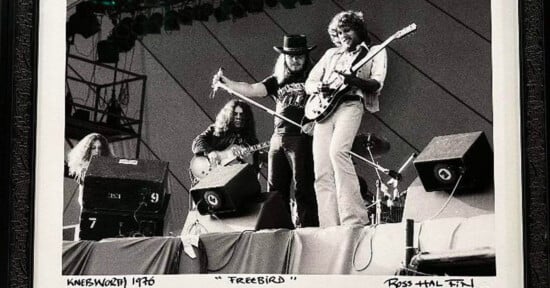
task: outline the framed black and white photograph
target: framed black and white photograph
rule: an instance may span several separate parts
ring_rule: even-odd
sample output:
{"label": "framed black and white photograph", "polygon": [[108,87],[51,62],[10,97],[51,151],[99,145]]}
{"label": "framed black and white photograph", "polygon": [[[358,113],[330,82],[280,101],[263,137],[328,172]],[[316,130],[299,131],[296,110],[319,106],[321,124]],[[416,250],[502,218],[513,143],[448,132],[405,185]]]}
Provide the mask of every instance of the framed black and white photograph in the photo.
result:
{"label": "framed black and white photograph", "polygon": [[524,119],[541,119],[527,112],[520,81],[524,77],[520,53],[520,7],[515,1],[282,1],[94,1],[72,0],[62,3],[40,1],[38,29],[35,141],[36,173],[32,183],[34,216],[32,280],[35,287],[230,287],[236,285],[288,287],[323,285],[390,287],[523,287],[525,270],[524,257],[531,252],[522,235],[529,232],[521,215],[531,215],[524,188],[534,193],[525,181],[526,136]]}

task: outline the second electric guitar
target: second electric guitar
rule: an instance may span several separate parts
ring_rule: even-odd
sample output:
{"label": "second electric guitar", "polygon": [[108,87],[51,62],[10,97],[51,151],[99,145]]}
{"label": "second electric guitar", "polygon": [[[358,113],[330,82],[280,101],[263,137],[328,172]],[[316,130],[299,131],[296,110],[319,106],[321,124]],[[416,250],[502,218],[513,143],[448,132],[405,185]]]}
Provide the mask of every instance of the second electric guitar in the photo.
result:
{"label": "second electric guitar", "polygon": [[[308,99],[305,106],[305,116],[306,118],[320,122],[330,116],[340,102],[342,98],[348,91],[350,87],[343,80],[343,75],[339,80],[330,84],[330,91],[324,91],[312,94]],[[392,41],[403,37],[416,29],[416,25],[414,23],[400,30],[391,36],[381,44],[379,46],[377,50],[366,54],[364,58],[360,60],[350,68],[350,73],[355,74],[359,68],[369,61],[382,50]]]}
{"label": "second electric guitar", "polygon": [[[252,154],[253,152],[265,149],[269,147],[270,143],[269,141],[246,147],[236,145],[232,145],[222,151],[218,151],[218,155],[221,162],[217,165],[224,166],[231,164],[234,160],[240,159],[247,163],[252,164]],[[194,156],[190,162],[190,171],[192,175],[196,178],[202,178],[206,176],[211,171],[212,167],[209,160],[207,156]]]}

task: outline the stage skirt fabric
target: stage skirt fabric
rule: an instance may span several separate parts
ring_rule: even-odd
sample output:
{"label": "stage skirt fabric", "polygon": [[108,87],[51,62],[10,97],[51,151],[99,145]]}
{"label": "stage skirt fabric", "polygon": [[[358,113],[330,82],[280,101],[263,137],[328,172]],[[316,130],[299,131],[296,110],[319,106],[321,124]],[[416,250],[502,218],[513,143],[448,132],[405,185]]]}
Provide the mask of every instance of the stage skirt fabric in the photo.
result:
{"label": "stage skirt fabric", "polygon": [[93,245],[96,241],[78,241],[74,242],[70,241],[63,241],[62,264],[62,275],[81,275],[85,269],[88,262],[88,258],[92,255]]}
{"label": "stage skirt fabric", "polygon": [[[254,231],[207,233],[199,235],[198,247],[193,246],[189,254],[189,245],[179,237],[132,238],[107,239],[100,241],[63,242],[63,275],[121,275],[144,274],[196,274],[201,273],[228,274],[345,274],[392,275],[402,271],[405,258],[405,223],[393,223],[370,226],[337,226],[324,228],[272,229]],[[429,220],[414,225],[414,247],[418,253],[413,259],[419,265],[428,266],[440,262],[444,265],[455,265],[442,260],[453,258],[464,263],[473,263],[484,268],[488,275],[494,272],[495,247],[494,230],[494,213],[467,218],[449,218]],[[473,270],[466,273],[477,273]]]}
{"label": "stage skirt fabric", "polygon": [[251,273],[282,274],[287,273],[287,265],[293,234],[292,230],[280,229],[275,230],[262,230],[257,232],[251,231],[224,233],[211,233],[201,235],[200,239],[204,246],[208,259],[208,273]]}
{"label": "stage skirt fabric", "polygon": [[[91,241],[65,242],[63,245],[63,275],[123,275],[146,274],[200,273],[200,262],[201,258],[197,257],[195,261],[184,259],[185,267],[179,267],[182,262],[180,258],[187,258],[187,255],[181,255],[183,249],[183,245],[181,239],[177,237],[155,237],[151,238],[126,238],[108,239],[97,242]],[[200,256],[200,251],[196,248],[196,254]]]}
{"label": "stage skirt fabric", "polygon": [[290,255],[289,274],[357,274],[380,275],[392,275],[397,272],[404,258],[405,233],[403,224],[397,223],[374,226],[337,226],[320,229],[309,228],[296,230]]}

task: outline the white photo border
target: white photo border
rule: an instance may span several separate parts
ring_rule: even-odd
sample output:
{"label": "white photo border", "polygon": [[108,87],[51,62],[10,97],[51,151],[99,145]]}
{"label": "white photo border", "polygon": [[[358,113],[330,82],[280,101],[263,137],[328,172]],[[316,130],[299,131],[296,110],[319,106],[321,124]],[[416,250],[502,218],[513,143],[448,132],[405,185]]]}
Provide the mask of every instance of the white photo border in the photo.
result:
{"label": "white photo border", "polygon": [[[492,8],[492,24],[493,100],[495,169],[496,213],[496,225],[497,277],[477,277],[478,287],[507,287],[514,288],[523,286],[522,197],[521,170],[520,75],[518,2],[513,0],[493,0],[491,4]],[[66,7],[64,1],[42,0],[40,3],[37,120],[36,186],[35,207],[34,269],[33,282],[35,287],[45,288],[54,287],[66,287],[66,277],[61,276],[62,211],[63,183],[63,167],[59,159],[63,159],[64,123],[64,93],[65,33]],[[356,276],[300,275],[298,280],[281,284],[275,287],[302,287],[323,284],[323,286],[354,287],[364,286],[366,277],[375,284],[380,282],[380,287],[384,287],[383,282],[388,276]],[[202,287],[219,287],[221,283],[214,280],[214,275],[185,275],[169,276],[155,275],[156,283],[154,287],[171,288],[200,283]],[[507,217],[498,217],[506,213]]]}

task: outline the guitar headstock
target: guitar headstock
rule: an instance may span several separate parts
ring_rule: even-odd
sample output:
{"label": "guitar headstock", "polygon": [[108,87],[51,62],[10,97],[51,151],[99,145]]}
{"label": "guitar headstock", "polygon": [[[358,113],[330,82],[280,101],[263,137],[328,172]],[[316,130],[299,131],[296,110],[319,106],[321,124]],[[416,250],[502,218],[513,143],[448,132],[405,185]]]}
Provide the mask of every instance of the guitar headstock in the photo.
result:
{"label": "guitar headstock", "polygon": [[413,23],[400,30],[394,34],[395,38],[399,39],[416,30],[417,27],[415,23]]}

